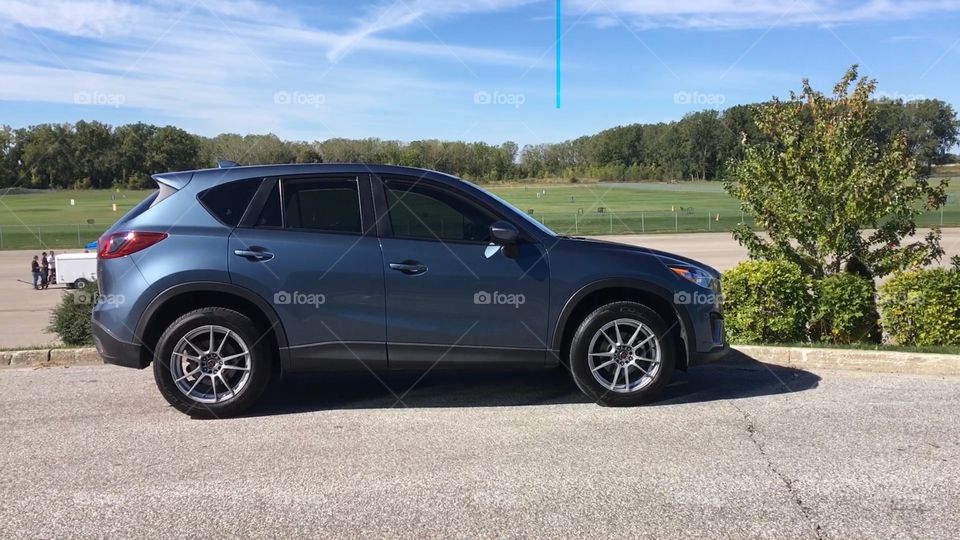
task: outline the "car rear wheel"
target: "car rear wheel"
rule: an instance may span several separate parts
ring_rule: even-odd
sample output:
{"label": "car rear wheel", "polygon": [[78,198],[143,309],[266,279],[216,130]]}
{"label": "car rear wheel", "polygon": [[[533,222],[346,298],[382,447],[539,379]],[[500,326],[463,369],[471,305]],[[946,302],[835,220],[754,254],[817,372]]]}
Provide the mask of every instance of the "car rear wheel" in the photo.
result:
{"label": "car rear wheel", "polygon": [[189,415],[204,418],[222,418],[239,414],[250,406],[259,398],[270,379],[270,352],[262,333],[248,317],[230,309],[210,307],[192,311],[175,320],[159,339],[153,364],[156,383],[162,395],[172,406]]}
{"label": "car rear wheel", "polygon": [[601,307],[587,316],[580,325],[572,341],[570,351],[570,368],[577,386],[587,395],[599,404],[613,406],[633,406],[653,401],[670,381],[675,361],[674,341],[669,335],[671,330],[659,315],[645,306],[634,302],[615,302]]}

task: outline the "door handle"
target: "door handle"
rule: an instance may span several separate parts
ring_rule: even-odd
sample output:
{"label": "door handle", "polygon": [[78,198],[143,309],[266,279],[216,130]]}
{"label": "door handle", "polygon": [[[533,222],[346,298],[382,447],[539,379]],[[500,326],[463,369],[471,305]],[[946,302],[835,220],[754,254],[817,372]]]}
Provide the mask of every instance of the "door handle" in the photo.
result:
{"label": "door handle", "polygon": [[275,254],[262,250],[257,250],[253,249],[249,250],[244,250],[238,249],[234,251],[234,255],[258,261],[267,261],[273,258]]}
{"label": "door handle", "polygon": [[390,263],[389,265],[391,269],[395,270],[408,275],[417,275],[425,273],[428,269],[426,266],[419,263],[406,261],[402,263]]}

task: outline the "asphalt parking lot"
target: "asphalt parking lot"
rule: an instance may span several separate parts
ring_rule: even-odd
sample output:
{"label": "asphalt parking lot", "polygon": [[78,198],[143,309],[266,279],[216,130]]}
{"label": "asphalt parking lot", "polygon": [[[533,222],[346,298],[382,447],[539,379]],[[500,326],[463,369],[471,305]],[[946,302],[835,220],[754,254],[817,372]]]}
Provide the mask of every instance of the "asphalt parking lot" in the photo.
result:
{"label": "asphalt parking lot", "polygon": [[391,374],[380,381],[369,375],[305,378],[279,384],[247,418],[209,421],[191,420],[166,405],[153,386],[151,373],[108,366],[0,370],[0,481],[4,503],[0,509],[0,533],[3,537],[206,536],[439,537],[612,537],[787,538],[956,537],[960,522],[960,378],[791,370],[743,360],[678,374],[661,403],[637,409],[606,409],[585,401],[562,371],[470,374]]}

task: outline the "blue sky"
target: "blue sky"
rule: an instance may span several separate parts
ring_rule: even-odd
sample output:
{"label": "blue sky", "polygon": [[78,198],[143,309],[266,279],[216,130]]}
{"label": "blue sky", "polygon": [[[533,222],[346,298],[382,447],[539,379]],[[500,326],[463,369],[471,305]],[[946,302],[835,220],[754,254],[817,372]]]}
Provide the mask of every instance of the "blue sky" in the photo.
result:
{"label": "blue sky", "polygon": [[798,88],[804,76],[826,91],[850,64],[859,63],[864,74],[877,78],[881,94],[902,98],[935,97],[960,106],[960,1],[928,0],[671,0],[562,0],[561,108],[554,108],[555,0],[423,0],[272,2],[257,0],[171,0],[151,2],[116,0],[0,0],[0,123],[18,127],[38,123],[97,119],[113,124],[141,121],[177,125],[197,134],[272,132],[289,139],[320,140],[335,137],[372,137],[407,140],[429,138],[552,143],[625,123],[671,121],[690,111],[758,101]]}

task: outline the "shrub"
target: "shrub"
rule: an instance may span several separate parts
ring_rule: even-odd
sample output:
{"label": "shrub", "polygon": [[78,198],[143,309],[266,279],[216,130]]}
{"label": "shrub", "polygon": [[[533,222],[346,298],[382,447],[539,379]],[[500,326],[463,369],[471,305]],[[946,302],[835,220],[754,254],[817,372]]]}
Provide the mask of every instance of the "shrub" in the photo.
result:
{"label": "shrub", "polygon": [[878,319],[875,288],[872,281],[860,276],[848,273],[838,273],[826,277],[814,283],[814,305],[810,328],[813,340],[844,344],[871,341],[879,342]]}
{"label": "shrub", "polygon": [[940,345],[960,345],[960,270],[933,269],[908,271],[896,274],[880,288],[879,301],[882,325],[893,341],[901,345],[935,346]]}
{"label": "shrub", "polygon": [[65,345],[92,345],[91,316],[91,311],[99,295],[98,287],[95,281],[81,290],[71,291],[64,294],[59,304],[54,308],[47,331],[57,334]]}
{"label": "shrub", "polygon": [[806,326],[812,309],[812,299],[808,280],[797,265],[784,261],[745,261],[725,273],[722,278],[724,314],[724,319],[728,337],[734,343],[786,343],[806,340]]}

